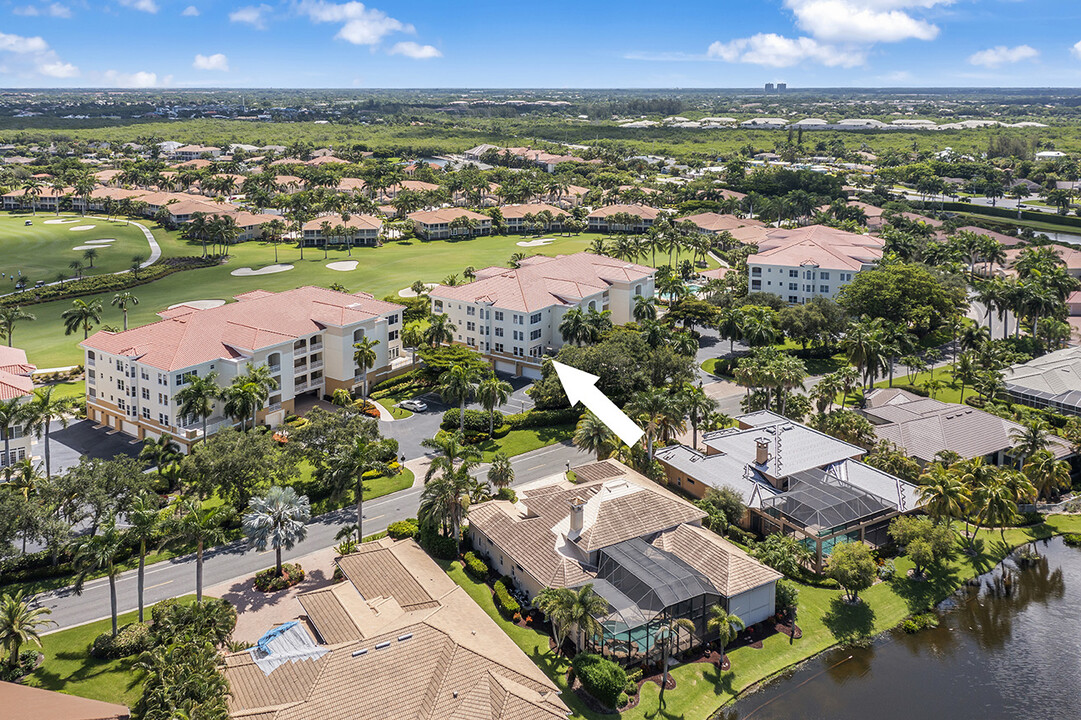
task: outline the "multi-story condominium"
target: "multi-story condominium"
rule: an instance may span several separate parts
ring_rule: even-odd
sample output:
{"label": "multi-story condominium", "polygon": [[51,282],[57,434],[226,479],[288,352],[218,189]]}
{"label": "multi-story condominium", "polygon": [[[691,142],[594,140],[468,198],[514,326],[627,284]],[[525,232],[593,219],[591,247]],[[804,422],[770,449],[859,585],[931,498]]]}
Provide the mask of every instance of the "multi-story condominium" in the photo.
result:
{"label": "multi-story condominium", "polygon": [[[33,392],[32,374],[37,368],[28,362],[25,352],[18,348],[0,346],[0,402],[15,400],[25,402]],[[0,429],[0,467],[11,465],[30,456],[32,436],[26,432],[23,426],[8,428],[5,444],[4,432]]]}
{"label": "multi-story condominium", "polygon": [[[348,220],[343,222],[340,216],[333,215],[314,218],[303,225],[303,237],[305,246],[321,246],[324,241],[323,226],[324,222],[329,224],[331,231],[327,239],[330,244],[347,243],[354,246],[363,245],[376,246],[378,242],[383,223],[381,219],[370,215],[351,215]],[[335,235],[334,230],[339,226],[345,229],[344,235]]]}
{"label": "multi-story condominium", "polygon": [[173,160],[176,162],[185,162],[202,158],[206,156],[213,158],[219,157],[222,154],[220,148],[209,146],[191,145],[188,145],[177,148],[173,154]]}
{"label": "multi-story condominium", "polygon": [[[490,234],[492,230],[492,222],[490,217],[479,213],[459,208],[444,208],[442,209],[415,212],[408,215],[409,219],[414,222],[417,234],[427,239],[440,239],[461,235]],[[469,227],[461,219],[466,219],[474,223],[474,227]]]}
{"label": "multi-story condominium", "polygon": [[454,341],[478,350],[492,361],[497,371],[534,378],[540,377],[541,358],[564,344],[559,328],[564,315],[572,309],[610,311],[612,323],[622,324],[632,320],[636,296],[653,297],[655,269],[608,257],[582,252],[571,255],[552,257],[540,255],[522,260],[519,268],[491,267],[477,270],[475,282],[454,286],[438,285],[429,292],[433,312],[447,315],[455,328]]}
{"label": "multi-story condominium", "polygon": [[[100,331],[84,341],[88,419],[141,440],[171,434],[185,451],[202,436],[202,418],[181,417],[176,395],[194,378],[216,373],[217,382],[224,387],[246,372],[248,364],[269,367],[279,386],[256,416],[260,423],[278,425],[302,397],[321,398],[339,389],[353,390],[363,384],[364,375],[354,360],[354,343],[366,337],[376,340],[376,361],[367,374],[370,382],[385,377],[409,362],[401,356],[402,306],[378,300],[368,293],[348,294],[309,286],[279,293],[258,290],[235,297],[238,302],[204,310],[184,304],[159,313],[160,321],[122,332]],[[236,421],[224,415],[221,403],[217,403],[208,421],[208,435]]]}
{"label": "multi-story condominium", "polygon": [[[528,218],[536,222],[549,223],[547,230],[561,230],[567,215],[566,211],[554,206],[544,203],[530,203],[526,204],[507,205],[499,208],[503,217],[507,230],[512,233],[524,231],[529,228]],[[550,218],[544,215],[545,211],[550,214]]]}
{"label": "multi-story condominium", "polygon": [[[616,204],[599,208],[593,211],[588,217],[589,232],[618,232],[637,233],[646,232],[653,224],[661,213],[658,209],[643,205]],[[616,222],[612,216],[628,215],[634,218],[634,222],[622,223]]]}
{"label": "multi-story condominium", "polygon": [[822,225],[815,225],[792,230],[781,229],[768,231],[759,246],[759,253],[748,256],[749,291],[773,293],[782,297],[787,303],[798,304],[819,296],[831,299],[861,271],[870,269],[882,258],[883,242],[880,238],[852,233]]}

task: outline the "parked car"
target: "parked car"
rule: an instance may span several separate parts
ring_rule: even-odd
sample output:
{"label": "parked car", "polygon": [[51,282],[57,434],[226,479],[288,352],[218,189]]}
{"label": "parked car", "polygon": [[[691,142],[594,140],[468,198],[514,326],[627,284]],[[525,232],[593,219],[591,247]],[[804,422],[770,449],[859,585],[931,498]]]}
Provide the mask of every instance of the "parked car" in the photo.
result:
{"label": "parked car", "polygon": [[35,288],[39,288],[44,286],[47,282],[43,280],[40,280],[35,283]]}
{"label": "parked car", "polygon": [[425,412],[428,408],[426,403],[417,399],[410,399],[398,403],[401,408],[415,412]]}
{"label": "parked car", "polygon": [[28,219],[24,221],[24,226],[32,226],[33,223],[32,220]]}

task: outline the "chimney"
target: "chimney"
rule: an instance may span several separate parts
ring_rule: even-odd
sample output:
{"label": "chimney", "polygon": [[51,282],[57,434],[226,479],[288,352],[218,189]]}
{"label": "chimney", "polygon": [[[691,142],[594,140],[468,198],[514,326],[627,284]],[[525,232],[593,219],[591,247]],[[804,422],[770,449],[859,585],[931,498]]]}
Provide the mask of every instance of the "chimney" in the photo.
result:
{"label": "chimney", "polygon": [[769,458],[769,440],[766,438],[758,438],[756,441],[756,458],[755,463],[758,465],[767,465]]}
{"label": "chimney", "polygon": [[580,496],[576,496],[570,500],[570,532],[576,535],[581,533],[583,529],[584,511],[585,502]]}

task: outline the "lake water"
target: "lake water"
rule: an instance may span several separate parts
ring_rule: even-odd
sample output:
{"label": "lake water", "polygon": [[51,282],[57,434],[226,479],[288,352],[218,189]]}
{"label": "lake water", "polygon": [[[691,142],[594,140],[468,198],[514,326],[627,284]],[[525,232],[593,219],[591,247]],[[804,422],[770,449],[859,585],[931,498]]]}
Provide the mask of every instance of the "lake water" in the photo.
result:
{"label": "lake water", "polygon": [[[915,720],[922,719],[977,720],[1030,718],[1044,720],[1081,718],[1081,549],[1066,547],[1059,537],[1036,545],[1044,559],[1034,567],[1020,570],[1009,560],[980,579],[980,589],[971,588],[942,604],[940,627],[910,635],[898,630],[881,636],[868,648],[830,651],[750,694],[717,716],[723,720]],[[1007,595],[1002,584],[1003,566],[1012,574],[1013,584]]]}

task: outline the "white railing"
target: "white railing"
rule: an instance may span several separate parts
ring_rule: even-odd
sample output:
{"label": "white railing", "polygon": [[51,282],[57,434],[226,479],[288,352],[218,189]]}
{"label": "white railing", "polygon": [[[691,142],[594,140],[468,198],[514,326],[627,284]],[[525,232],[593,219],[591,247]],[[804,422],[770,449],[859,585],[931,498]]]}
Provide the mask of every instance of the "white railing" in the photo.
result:
{"label": "white railing", "polygon": [[325,363],[321,360],[317,360],[309,363],[308,368],[310,370],[317,370],[322,368]]}

